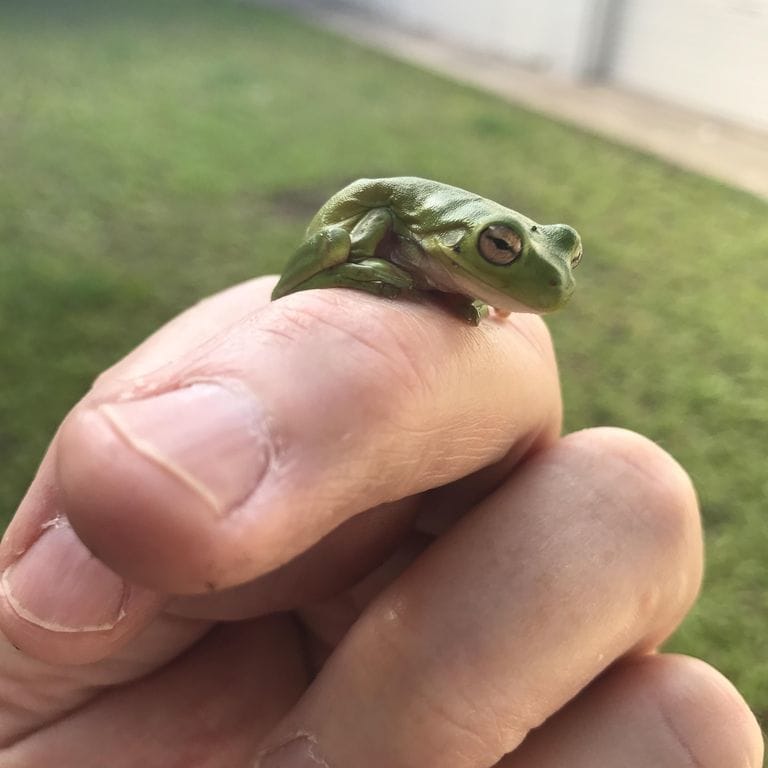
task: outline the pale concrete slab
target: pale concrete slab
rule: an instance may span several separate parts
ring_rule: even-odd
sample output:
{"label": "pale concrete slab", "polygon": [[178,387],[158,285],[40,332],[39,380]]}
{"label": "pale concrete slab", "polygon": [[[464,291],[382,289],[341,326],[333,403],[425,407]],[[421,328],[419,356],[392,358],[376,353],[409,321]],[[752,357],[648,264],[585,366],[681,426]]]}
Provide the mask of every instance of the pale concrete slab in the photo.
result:
{"label": "pale concrete slab", "polygon": [[290,8],[311,18],[314,22],[339,34],[396,57],[473,85],[531,109],[571,123],[612,139],[654,154],[684,168],[706,175],[768,199],[768,133],[746,128],[605,85],[574,84],[522,68],[499,58],[486,57],[476,51],[458,49],[453,43],[449,46],[441,41],[400,28],[379,17],[374,17],[334,2],[312,2],[308,0],[283,0],[272,5]]}

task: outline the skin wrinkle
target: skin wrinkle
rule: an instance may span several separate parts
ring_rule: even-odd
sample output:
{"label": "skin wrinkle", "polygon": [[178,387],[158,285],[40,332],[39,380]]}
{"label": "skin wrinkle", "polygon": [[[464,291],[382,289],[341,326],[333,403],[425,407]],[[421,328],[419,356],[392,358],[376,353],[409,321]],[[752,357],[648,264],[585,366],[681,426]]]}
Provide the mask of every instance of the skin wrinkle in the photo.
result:
{"label": "skin wrinkle", "polygon": [[[392,431],[393,439],[392,455],[397,459],[398,469],[397,484],[405,488],[418,487],[417,478],[428,475],[430,479],[428,490],[441,487],[456,480],[455,473],[450,467],[445,466],[445,448],[434,454],[429,448],[434,445],[440,445],[444,438],[445,431],[451,432],[452,416],[445,421],[424,426],[404,425],[395,424]],[[509,446],[509,432],[516,433],[514,427],[508,430],[501,428],[497,425],[475,425],[462,434],[452,438],[450,453],[454,456],[461,456],[470,473],[480,470],[502,459]],[[410,459],[403,463],[401,446],[402,440],[398,436],[404,433],[416,437],[419,443],[424,444],[424,450],[418,463]],[[381,459],[385,463],[389,460],[385,453]],[[489,447],[497,445],[496,450],[491,451]]]}
{"label": "skin wrinkle", "polygon": [[[556,366],[551,338],[544,322],[538,316],[527,316],[518,322],[502,321],[513,330],[516,335],[525,341],[524,350],[531,350],[534,354],[534,360],[523,362],[520,356],[514,361],[519,365],[520,375],[514,378],[519,382],[527,382],[529,370],[539,364],[542,370],[551,372],[552,376],[550,381],[556,393],[549,401],[552,405],[552,409],[542,415],[542,423],[532,429],[538,435],[549,434],[553,440],[560,433],[562,421],[562,401],[560,397]],[[490,369],[494,367],[494,354],[492,340],[485,336],[485,351],[489,357]],[[503,330],[490,324],[488,334],[495,334]],[[472,337],[471,341],[478,345],[481,339]],[[509,442],[507,433],[507,445]]]}
{"label": "skin wrinkle", "polygon": [[[429,385],[430,373],[423,374],[418,370],[423,363],[420,357],[418,363],[413,361],[409,345],[405,345],[400,342],[400,334],[390,334],[400,354],[394,359],[382,350],[381,345],[373,344],[367,336],[350,333],[349,329],[332,322],[326,317],[309,311],[305,306],[299,311],[291,307],[292,323],[299,319],[298,326],[302,331],[313,324],[322,323],[335,330],[340,330],[367,349],[373,350],[378,356],[383,358],[389,368],[398,372],[398,387],[402,387],[404,382],[401,372],[403,368],[401,358],[408,360],[411,376],[405,378],[412,381],[409,390],[417,394],[418,402],[424,402],[430,399],[430,391],[435,388]],[[488,454],[488,442],[495,442],[499,444],[497,455],[491,456],[478,465],[478,467],[494,462],[503,457],[502,448],[507,448],[509,441],[509,432],[498,431],[495,437],[483,436],[482,441],[483,454]],[[406,429],[397,417],[401,410],[393,402],[388,410],[394,426],[393,433],[406,431],[412,434],[420,434],[420,428],[409,426]],[[455,479],[452,476],[439,476],[432,485]],[[397,456],[397,447],[403,442],[399,434],[393,451]],[[324,299],[324,303],[339,304],[338,299]],[[463,339],[473,339],[469,333],[462,333]],[[444,376],[436,376],[436,380],[443,380]],[[473,435],[470,440],[480,440]],[[306,317],[310,318],[305,323],[302,319]],[[332,291],[321,294],[325,297]],[[485,340],[483,347],[489,346]],[[426,427],[431,431],[434,427]],[[413,473],[418,470],[414,466]],[[472,329],[476,335],[477,329]]]}
{"label": "skin wrinkle", "polygon": [[313,762],[317,764],[319,768],[330,768],[329,764],[317,753],[318,741],[317,737],[307,731],[300,730],[290,737],[283,743],[276,747],[267,749],[259,754],[254,768],[259,768],[262,764],[262,759],[271,755],[277,752],[281,749],[301,740],[308,742],[307,754]]}
{"label": "skin wrinkle", "polygon": [[264,323],[260,323],[255,329],[257,337],[263,337],[268,340],[268,345],[271,346],[274,339],[280,344],[285,341],[293,344],[302,339],[309,330],[296,321],[299,319],[300,312],[285,312],[277,318],[285,327],[278,326],[276,322],[268,325]]}
{"label": "skin wrinkle", "polygon": [[504,703],[509,699],[509,692],[506,687],[499,687],[491,677],[485,677],[482,692],[476,696],[477,700],[487,702],[486,706],[480,708],[464,696],[464,706],[475,714],[479,722],[483,723],[486,735],[482,742],[486,749],[486,754],[493,752],[494,765],[510,752],[520,745],[531,730],[540,726],[545,718],[528,710],[525,714],[517,713],[513,716],[504,711]]}
{"label": "skin wrinkle", "polygon": [[[118,658],[107,659],[91,667],[57,665],[28,658],[30,664],[44,666],[49,673],[45,678],[46,685],[36,688],[51,694],[51,682],[59,682],[65,689],[71,680],[81,679],[78,698],[68,701],[66,710],[54,711],[49,718],[32,722],[28,728],[17,731],[12,739],[4,742],[0,740],[0,766],[5,766],[6,751],[19,751],[25,740],[33,739],[41,729],[50,728],[77,716],[81,711],[91,706],[101,697],[112,692],[116,685],[140,681],[156,672],[162,674],[167,661],[176,659],[180,655],[177,650],[169,660],[161,656],[153,662],[115,675],[114,670],[120,666]],[[195,633],[194,638],[181,649],[181,654],[188,652],[205,639],[208,633],[213,627],[211,623],[165,615],[163,619],[168,627],[196,625],[201,629]],[[93,674],[92,679],[82,679],[84,669]],[[134,660],[129,657],[122,660],[126,665],[135,665]],[[3,676],[7,676],[7,669],[2,669]]]}
{"label": "skin wrinkle", "polygon": [[[394,333],[388,323],[379,324],[370,329],[374,333],[358,332],[342,323],[334,322],[336,317],[333,313],[326,317],[322,312],[316,313],[309,307],[303,305],[299,308],[293,306],[287,316],[291,317],[300,314],[308,316],[314,325],[322,325],[342,334],[346,339],[350,339],[358,346],[374,353],[378,358],[383,359],[389,372],[399,385],[405,388],[406,393],[421,393],[428,389],[422,370],[421,348],[411,349],[408,344],[404,344],[398,333]],[[382,343],[373,343],[372,338],[377,340],[381,337]]]}
{"label": "skin wrinkle", "polygon": [[[419,427],[403,423],[395,424],[399,430],[414,435],[421,435],[433,430],[436,434],[445,429],[447,423],[464,423],[463,435],[453,439],[453,445],[457,445],[461,440],[466,440],[470,455],[482,454],[482,459],[472,471],[494,464],[502,460],[509,451],[510,435],[522,436],[519,421],[508,424],[472,424],[473,406],[468,403],[463,412],[456,409],[447,416],[447,420],[441,420],[434,426]],[[532,427],[533,435],[527,441],[531,445],[535,444],[541,436],[549,434],[553,439],[559,431],[562,415],[562,408],[558,398],[556,412],[542,415],[540,424]],[[485,357],[492,363],[492,348],[487,338],[473,328],[474,333],[463,335],[467,345],[473,348],[472,355],[480,358],[479,367],[483,369]],[[534,334],[521,334],[529,347],[540,357],[545,360],[552,357],[551,349],[547,355],[541,343],[533,343]],[[435,467],[441,484],[452,481],[454,477],[445,477],[439,474],[439,467]],[[435,381],[444,381],[446,377],[445,370],[439,375],[435,377]],[[498,445],[498,450],[489,453],[489,446]],[[472,443],[478,444],[480,450],[476,451]],[[519,330],[517,323],[511,324]],[[460,453],[459,449],[454,449],[454,453]],[[527,369],[530,365],[522,366]]]}
{"label": "skin wrinkle", "polygon": [[[295,297],[286,297],[280,300],[280,306],[267,315],[268,323],[264,323],[264,314],[260,316],[259,330],[264,328],[273,329],[275,321],[287,321],[288,327],[295,327],[297,331],[293,341],[306,342],[307,334],[317,332],[318,327],[326,327],[351,339],[357,345],[367,348],[384,357],[391,364],[391,359],[377,346],[372,344],[365,333],[356,334],[352,329],[334,321],[337,317],[348,318],[352,312],[360,322],[355,325],[373,329],[376,334],[389,329],[389,322],[373,323],[369,313],[363,305],[370,301],[369,297],[360,295],[356,306],[350,307],[343,294],[347,290],[341,289],[305,292]],[[372,307],[380,309],[381,305],[375,302]],[[392,369],[397,370],[397,364]],[[275,307],[274,303],[268,307]]]}
{"label": "skin wrinkle", "polygon": [[[423,403],[428,385],[413,356],[405,352],[406,347],[400,343],[398,334],[389,334],[395,342],[397,353],[394,357],[380,345],[372,343],[364,333],[357,334],[321,315],[316,315],[303,306],[299,309],[293,308],[288,312],[283,309],[280,319],[284,319],[287,314],[293,323],[306,317],[306,323],[298,322],[299,327],[306,325],[316,331],[317,325],[323,325],[333,330],[342,332],[344,336],[354,342],[354,346],[364,351],[373,352],[379,360],[384,361],[386,370],[384,375],[373,375],[374,371],[370,371],[370,359],[365,362],[374,390],[381,390],[384,384],[396,382],[397,387],[387,386],[381,397],[366,397],[366,403],[375,404],[379,414],[376,418],[383,422],[389,421],[393,426],[391,441],[395,447],[403,442],[401,436],[396,435],[395,430],[400,428],[396,417],[402,408],[404,400],[413,401],[415,394]],[[262,325],[259,330],[271,332],[271,325]],[[349,358],[351,353],[348,345],[344,352],[344,357]],[[394,391],[401,393],[397,398],[392,397]],[[377,326],[377,333],[380,334],[382,326]],[[403,369],[411,373],[403,376]],[[333,291],[323,292],[323,297],[328,293]]]}
{"label": "skin wrinkle", "polygon": [[18,730],[12,737],[5,741],[0,741],[0,765],[5,765],[4,755],[7,751],[18,750],[25,740],[34,738],[42,727],[49,728],[67,720],[76,715],[83,709],[90,705],[105,693],[109,691],[109,687],[95,693],[84,687],[81,691],[79,701],[69,703],[67,708],[42,721],[31,722],[28,728]]}
{"label": "skin wrinkle", "polygon": [[[479,734],[472,717],[466,722],[443,702],[456,698],[462,706],[453,705],[456,711],[470,712],[476,714],[483,711],[465,697],[458,686],[450,685],[450,695],[446,696],[444,691],[431,689],[423,683],[429,679],[424,668],[408,651],[411,646],[419,647],[421,634],[417,628],[411,627],[407,617],[407,602],[401,597],[390,593],[384,598],[379,598],[366,610],[369,615],[374,611],[385,617],[384,621],[375,622],[381,631],[376,634],[376,644],[385,644],[389,652],[395,656],[396,662],[389,661],[389,665],[409,680],[409,706],[418,703],[419,721],[424,710],[428,713],[426,719],[447,724],[451,730],[460,734],[458,739],[445,739],[443,728],[430,728],[441,735],[441,741],[477,744],[471,764],[488,756],[489,746],[485,728],[487,717],[480,715],[478,722],[483,724],[483,736]],[[491,750],[500,759],[506,752],[521,742],[529,727],[508,716],[505,720],[504,736]],[[492,721],[498,725],[500,718],[493,712]],[[443,743],[434,746],[434,751],[439,753]],[[436,679],[447,679],[445,673]],[[382,658],[388,657],[388,653],[381,653]]]}
{"label": "skin wrinkle", "polygon": [[[30,689],[24,677],[29,674],[28,666],[45,667],[45,689],[48,697],[53,697],[55,690],[59,687],[67,687],[79,673],[78,667],[60,668],[27,658],[22,659],[22,652],[12,647],[10,643],[0,634],[0,665],[4,682],[1,712],[13,711],[20,714],[35,714],[40,700],[39,692],[33,688],[34,693],[30,696]],[[2,750],[22,740],[28,733],[37,728],[38,724],[34,723],[25,731],[16,731],[12,739],[4,740],[0,739],[0,757],[2,757]],[[83,698],[89,696],[89,686],[84,686],[82,694]],[[5,663],[8,659],[12,660],[11,664]],[[36,672],[38,680],[41,672]]]}
{"label": "skin wrinkle", "polygon": [[[405,387],[406,392],[414,395],[418,403],[432,403],[437,396],[436,387],[442,389],[443,384],[450,375],[446,373],[446,366],[451,365],[451,359],[462,360],[468,355],[478,358],[478,364],[493,370],[495,356],[493,338],[498,332],[507,331],[493,326],[476,328],[459,327],[458,337],[451,338],[452,344],[457,344],[454,355],[447,357],[443,355],[430,370],[424,370],[425,363],[430,361],[422,355],[422,349],[433,341],[425,335],[425,327],[422,319],[410,312],[406,313],[400,310],[400,320],[405,315],[408,320],[408,327],[397,333],[392,331],[393,325],[384,322],[371,328],[372,333],[356,332],[342,324],[333,322],[340,313],[349,314],[349,306],[330,290],[318,292],[320,296],[313,296],[313,302],[321,304],[331,304],[334,311],[326,315],[304,305],[308,294],[304,294],[305,302],[299,307],[291,307],[289,312],[282,312],[294,321],[306,315],[310,322],[298,323],[301,333],[305,333],[319,323],[341,332],[357,343],[383,357],[396,376],[398,387]],[[549,366],[553,355],[546,326],[536,317],[534,321],[543,333],[521,332],[520,325],[528,329],[530,322],[504,322],[512,327],[541,360]],[[385,332],[387,336],[384,344],[371,343],[371,338],[377,339]],[[384,349],[391,344],[400,354],[395,357]],[[406,374],[403,378],[403,362],[407,363]],[[489,365],[481,365],[486,359]],[[367,296],[360,300],[369,300]]]}

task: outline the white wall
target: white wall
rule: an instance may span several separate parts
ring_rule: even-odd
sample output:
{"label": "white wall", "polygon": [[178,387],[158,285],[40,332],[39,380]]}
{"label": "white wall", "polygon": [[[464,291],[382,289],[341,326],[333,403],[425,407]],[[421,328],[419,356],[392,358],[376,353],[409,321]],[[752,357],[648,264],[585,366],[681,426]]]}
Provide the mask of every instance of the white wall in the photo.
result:
{"label": "white wall", "polygon": [[576,79],[596,73],[604,79],[659,98],[760,129],[768,129],[768,0],[344,0],[344,2],[374,11],[409,28],[469,48],[501,56],[534,69]]}
{"label": "white wall", "polygon": [[415,30],[493,55],[502,55],[514,61],[542,71],[553,71],[561,74],[578,75],[582,66],[583,50],[591,35],[590,18],[593,8],[600,0],[494,0],[381,0],[345,0],[350,4],[374,10]]}
{"label": "white wall", "polygon": [[618,83],[678,103],[756,127],[768,129],[768,0],[627,0],[612,68],[612,79]]}

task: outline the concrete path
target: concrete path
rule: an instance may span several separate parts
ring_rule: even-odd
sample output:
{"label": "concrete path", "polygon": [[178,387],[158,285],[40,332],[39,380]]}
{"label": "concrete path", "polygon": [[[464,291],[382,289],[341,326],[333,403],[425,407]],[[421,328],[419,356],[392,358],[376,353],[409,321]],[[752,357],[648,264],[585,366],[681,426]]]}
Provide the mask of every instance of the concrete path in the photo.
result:
{"label": "concrete path", "polygon": [[768,199],[768,134],[735,125],[612,87],[569,83],[519,67],[498,58],[487,58],[470,49],[466,51],[388,24],[382,18],[370,16],[334,2],[312,2],[308,0],[282,0],[278,6],[307,15],[320,25],[344,36],[399,58],[470,84],[527,107],[661,157],[677,165],[714,178]]}

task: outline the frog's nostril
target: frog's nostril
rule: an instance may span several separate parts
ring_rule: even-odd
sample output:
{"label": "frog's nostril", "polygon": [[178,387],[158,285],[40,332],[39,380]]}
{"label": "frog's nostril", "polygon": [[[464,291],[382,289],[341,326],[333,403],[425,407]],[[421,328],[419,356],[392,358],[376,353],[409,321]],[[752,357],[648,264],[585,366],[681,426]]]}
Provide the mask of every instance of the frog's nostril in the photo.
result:
{"label": "frog's nostril", "polygon": [[549,242],[563,251],[571,251],[580,247],[581,243],[580,237],[577,231],[568,225],[561,224],[539,226],[540,233],[547,238]]}

